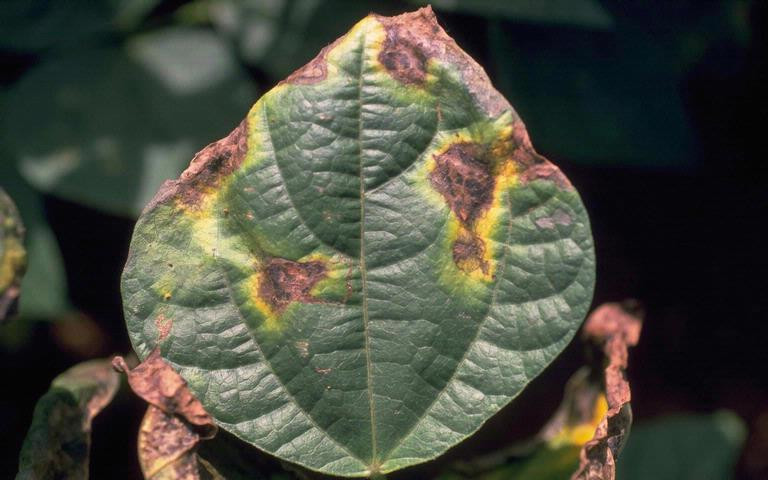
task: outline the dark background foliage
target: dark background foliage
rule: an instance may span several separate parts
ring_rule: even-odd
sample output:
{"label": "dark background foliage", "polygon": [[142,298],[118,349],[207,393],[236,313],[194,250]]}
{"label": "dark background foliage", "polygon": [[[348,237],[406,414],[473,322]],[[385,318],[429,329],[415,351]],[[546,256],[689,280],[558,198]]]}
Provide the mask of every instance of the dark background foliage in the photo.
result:
{"label": "dark background foliage", "polygon": [[[534,146],[563,169],[580,191],[591,216],[598,258],[595,304],[634,296],[645,306],[646,320],[640,346],[631,353],[630,372],[637,425],[668,414],[733,409],[750,430],[736,469],[736,479],[768,479],[768,316],[764,224],[768,216],[765,124],[766,114],[766,2],[743,0],[694,1],[586,0],[538,1],[444,0],[433,2],[440,23],[487,71],[527,124]],[[17,469],[17,455],[36,401],[56,374],[83,359],[130,351],[120,303],[119,281],[136,213],[164,178],[176,177],[195,151],[227,133],[261,94],[370,11],[390,15],[411,9],[419,2],[276,0],[135,0],[8,0],[0,3],[0,183],[18,203],[28,229],[31,261],[20,317],[0,331],[0,478],[11,478]],[[558,404],[564,382],[584,359],[576,341],[529,389],[471,440],[450,452],[448,459],[490,449],[536,431]],[[92,478],[139,478],[134,445],[142,404],[125,392],[95,422]],[[654,442],[677,444],[695,441],[697,433],[669,435],[660,432]],[[433,468],[427,465],[402,476],[416,478]]]}

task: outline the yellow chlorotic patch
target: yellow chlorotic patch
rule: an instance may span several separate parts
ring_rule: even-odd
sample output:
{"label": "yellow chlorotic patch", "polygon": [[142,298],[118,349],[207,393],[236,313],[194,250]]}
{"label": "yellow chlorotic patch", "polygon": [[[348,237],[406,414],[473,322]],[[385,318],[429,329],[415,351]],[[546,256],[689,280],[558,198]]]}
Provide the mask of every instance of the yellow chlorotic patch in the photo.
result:
{"label": "yellow chlorotic patch", "polygon": [[[468,279],[487,283],[494,279],[500,247],[496,239],[503,215],[508,209],[504,202],[505,195],[515,185],[517,178],[516,170],[512,155],[516,146],[512,140],[511,114],[507,113],[495,121],[474,126],[464,130],[441,135],[438,147],[425,155],[422,165],[415,174],[415,182],[429,202],[441,208],[449,207],[450,214],[446,227],[446,242],[443,246],[445,256],[454,260],[445,264],[444,279]],[[479,186],[469,187],[469,176]],[[484,184],[489,186],[492,182],[492,191],[488,193]],[[444,164],[438,166],[438,158]]]}
{"label": "yellow chlorotic patch", "polygon": [[567,445],[572,445],[581,446],[592,440],[597,428],[607,413],[608,409],[608,404],[605,395],[601,393],[596,400],[593,411],[593,416],[587,423],[583,423],[576,425],[569,425],[563,428],[550,442],[553,447],[557,447]]}
{"label": "yellow chlorotic patch", "polygon": [[280,330],[281,323],[278,320],[278,315],[271,305],[262,298],[260,293],[263,273],[259,272],[251,276],[247,283],[248,295],[252,305],[260,313],[263,318],[263,328],[269,331],[275,331]]}
{"label": "yellow chlorotic patch", "polygon": [[14,237],[10,236],[5,239],[3,247],[3,257],[0,263],[0,288],[4,289],[10,286],[19,274],[23,271],[26,260],[26,253],[20,241]]}

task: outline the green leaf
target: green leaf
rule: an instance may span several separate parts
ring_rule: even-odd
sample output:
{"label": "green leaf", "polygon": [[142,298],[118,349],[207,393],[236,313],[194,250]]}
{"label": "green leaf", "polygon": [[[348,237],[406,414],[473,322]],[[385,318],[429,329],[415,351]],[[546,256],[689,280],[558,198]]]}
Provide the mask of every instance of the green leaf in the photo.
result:
{"label": "green leaf", "polygon": [[24,245],[24,227],[15,204],[2,188],[0,188],[0,324],[9,316],[15,314],[17,309],[21,280],[26,270],[26,251]]}
{"label": "green leaf", "polygon": [[690,414],[665,417],[639,424],[632,429],[632,433],[617,465],[618,478],[622,480],[636,480],[653,478],[659,480],[721,480],[733,477],[733,470],[745,440],[747,431],[743,421],[731,411],[720,411],[709,415],[696,415]]}
{"label": "green leaf", "polygon": [[206,144],[211,132],[221,136],[245,112],[243,106],[254,97],[253,87],[224,42],[211,32],[188,28],[169,28],[135,37],[123,47],[84,49],[52,59],[33,69],[15,85],[9,95],[3,117],[3,141],[25,178],[40,190],[99,209],[122,215],[137,215],[165,179],[178,175],[192,154]]}
{"label": "green leaf", "polygon": [[268,452],[316,471],[345,476],[370,476],[432,459],[467,437],[522,390],[569,343],[590,304],[594,279],[594,254],[587,215],[577,193],[558,169],[532,150],[524,126],[510,105],[493,89],[484,71],[439,28],[429,8],[397,17],[370,16],[259,100],[236,130],[198,154],[179,180],[165,183],[137,223],[122,283],[126,320],[135,350],[144,359],[157,345],[221,427]]}
{"label": "green leaf", "polygon": [[119,377],[113,369],[109,360],[92,360],[75,366],[55,378],[49,390],[38,402],[35,409],[31,427],[26,437],[20,454],[18,480],[29,480],[63,478],[72,479],[88,479],[91,421],[112,399],[119,385]]}

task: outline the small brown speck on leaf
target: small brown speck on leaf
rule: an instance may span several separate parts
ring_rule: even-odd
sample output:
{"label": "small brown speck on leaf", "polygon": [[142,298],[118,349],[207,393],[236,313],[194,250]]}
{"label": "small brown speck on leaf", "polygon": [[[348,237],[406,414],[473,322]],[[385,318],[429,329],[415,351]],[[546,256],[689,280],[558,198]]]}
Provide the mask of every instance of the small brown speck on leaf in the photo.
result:
{"label": "small brown speck on leaf", "polygon": [[282,311],[292,302],[298,301],[303,302],[314,302],[315,300],[310,293],[315,284],[325,277],[327,273],[325,265],[320,261],[298,262],[280,258],[271,258],[263,269],[259,289],[259,296],[277,311]]}
{"label": "small brown speck on leaf", "polygon": [[112,364],[115,369],[126,374],[130,385],[134,392],[150,404],[146,413],[139,432],[139,459],[145,478],[170,478],[188,480],[195,480],[199,478],[197,459],[195,450],[199,440],[214,438],[218,428],[213,422],[212,418],[190,391],[185,381],[160,355],[160,351],[156,348],[143,362],[133,369],[129,369],[123,357],[115,357]]}
{"label": "small brown speck on leaf", "polygon": [[173,325],[172,319],[166,318],[163,314],[159,314],[155,319],[155,325],[158,331],[158,342],[162,341],[167,337],[170,332]]}
{"label": "small brown speck on leaf", "polygon": [[616,459],[628,435],[632,420],[630,404],[631,394],[629,383],[626,378],[626,371],[628,359],[628,348],[638,343],[642,326],[641,315],[633,302],[611,303],[602,305],[589,316],[583,329],[583,338],[592,348],[596,369],[602,369],[604,373],[604,388],[608,405],[608,412],[600,423],[592,440],[585,444],[581,450],[579,468],[570,480],[615,480]]}

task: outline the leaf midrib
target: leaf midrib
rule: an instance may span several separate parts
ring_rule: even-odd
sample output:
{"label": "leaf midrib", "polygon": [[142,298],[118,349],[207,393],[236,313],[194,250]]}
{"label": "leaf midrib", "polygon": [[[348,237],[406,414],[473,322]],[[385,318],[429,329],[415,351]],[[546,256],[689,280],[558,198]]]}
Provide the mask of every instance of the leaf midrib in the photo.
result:
{"label": "leaf midrib", "polygon": [[359,58],[358,99],[358,132],[357,141],[358,147],[360,194],[360,251],[359,266],[361,274],[362,314],[364,332],[366,359],[367,391],[369,403],[371,431],[371,461],[369,467],[374,474],[378,469],[378,452],[375,410],[373,392],[373,378],[371,354],[371,344],[369,326],[368,297],[367,286],[367,269],[365,261],[365,188],[364,168],[362,139],[363,129],[363,108],[362,95],[366,48],[367,48],[365,35],[363,35]]}

